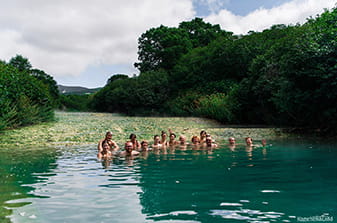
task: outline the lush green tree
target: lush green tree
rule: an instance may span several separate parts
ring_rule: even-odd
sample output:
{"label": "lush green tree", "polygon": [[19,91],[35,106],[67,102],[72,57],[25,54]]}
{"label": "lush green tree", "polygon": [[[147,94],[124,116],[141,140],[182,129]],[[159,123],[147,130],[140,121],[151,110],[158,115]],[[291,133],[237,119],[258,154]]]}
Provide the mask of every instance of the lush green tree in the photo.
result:
{"label": "lush green tree", "polygon": [[49,75],[43,71],[38,69],[31,69],[30,72],[31,75],[43,83],[44,83],[50,94],[53,100],[53,107],[55,107],[59,106],[59,102],[60,96],[59,91],[57,86],[57,82],[55,81],[51,75]]}
{"label": "lush green tree", "polygon": [[188,34],[185,30],[178,28],[170,28],[163,25],[157,28],[152,28],[141,35],[141,36],[138,40],[139,45],[138,48],[138,60],[141,62],[135,63],[135,67],[136,67],[142,72],[150,71],[154,70],[163,69],[169,70],[175,65],[177,60],[184,54],[188,52],[192,48],[192,44],[189,38]]}
{"label": "lush green tree", "polygon": [[183,30],[187,31],[190,40],[191,40],[193,48],[206,46],[211,42],[216,39],[220,37],[231,38],[233,38],[232,33],[233,32],[227,32],[221,29],[219,24],[214,25],[204,22],[202,18],[196,18],[190,21],[180,23],[179,28],[183,29]]}
{"label": "lush green tree", "polygon": [[113,75],[108,79],[107,84],[109,84],[117,80],[127,79],[129,78],[128,75],[122,74],[115,74]]}
{"label": "lush green tree", "polygon": [[9,64],[18,69],[20,72],[24,71],[28,71],[33,68],[32,67],[32,66],[28,59],[24,57],[21,55],[16,55],[16,56],[10,59]]}
{"label": "lush green tree", "polygon": [[247,35],[234,36],[228,32],[221,30],[220,26],[206,23],[200,18],[181,23],[178,28],[170,28],[162,26],[148,30],[139,39],[139,63],[135,64],[142,73],[137,77],[129,78],[121,76],[112,77],[104,88],[94,96],[94,103],[101,109],[105,111],[120,111],[130,113],[130,111],[168,111],[174,115],[198,115],[216,119],[225,123],[264,124],[283,125],[316,128],[326,131],[336,132],[337,96],[335,89],[337,85],[337,12],[335,8],[315,18],[311,18],[304,25],[275,25],[261,32],[250,31]]}
{"label": "lush green tree", "polygon": [[27,125],[50,120],[53,118],[52,98],[47,88],[43,83],[24,71],[22,72],[15,67],[9,64],[0,63],[0,129]]}
{"label": "lush green tree", "polygon": [[86,95],[88,94],[81,95],[72,94],[68,95],[60,95],[60,104],[62,105],[61,109],[69,111],[88,111],[90,110],[89,105],[91,99],[91,95]]}
{"label": "lush green tree", "polygon": [[122,112],[130,114],[135,114],[140,112],[153,111],[162,107],[168,96],[168,73],[162,70],[146,72],[136,77],[119,79],[112,81],[93,96],[93,100],[90,106],[99,111],[118,112]]}

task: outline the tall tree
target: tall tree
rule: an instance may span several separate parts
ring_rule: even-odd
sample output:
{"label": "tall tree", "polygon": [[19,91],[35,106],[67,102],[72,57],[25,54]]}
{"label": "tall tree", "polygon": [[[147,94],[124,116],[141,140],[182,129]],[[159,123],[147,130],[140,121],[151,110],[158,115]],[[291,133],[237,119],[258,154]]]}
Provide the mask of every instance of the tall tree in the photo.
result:
{"label": "tall tree", "polygon": [[190,21],[180,23],[179,28],[183,29],[188,33],[189,37],[192,42],[193,48],[198,47],[206,46],[212,41],[216,39],[221,36],[223,37],[232,38],[232,32],[227,32],[221,29],[219,24],[214,25],[204,22],[202,18],[196,18]]}
{"label": "tall tree", "polygon": [[21,71],[29,71],[32,67],[32,66],[28,59],[24,57],[21,55],[16,55],[16,56],[10,59],[9,64],[13,66],[14,67],[16,67],[19,71],[23,72]]}
{"label": "tall tree", "polygon": [[141,36],[138,40],[139,44],[138,49],[138,59],[140,62],[133,64],[142,72],[151,71],[161,69],[170,70],[175,65],[177,61],[181,56],[189,51],[192,47],[192,45],[187,32],[185,30],[178,28],[170,28],[162,25],[157,28],[152,28],[141,35]]}

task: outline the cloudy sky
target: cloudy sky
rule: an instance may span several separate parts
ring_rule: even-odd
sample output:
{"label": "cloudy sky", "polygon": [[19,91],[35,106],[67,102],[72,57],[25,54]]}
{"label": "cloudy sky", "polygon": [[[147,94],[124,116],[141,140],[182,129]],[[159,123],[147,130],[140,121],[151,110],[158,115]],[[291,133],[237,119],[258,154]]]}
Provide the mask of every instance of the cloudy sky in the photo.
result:
{"label": "cloudy sky", "polygon": [[215,24],[220,24],[223,29],[239,34],[244,34],[251,30],[260,31],[274,24],[289,24],[304,23],[309,16],[314,17],[326,8],[330,9],[336,6],[336,0],[140,0],[26,0],[0,0],[0,59],[8,61],[12,57],[18,54],[28,58],[34,68],[41,69],[52,75],[59,84],[91,87],[100,87],[105,85],[107,79],[113,74],[120,73],[131,75],[139,73],[132,65],[137,61],[137,40],[139,36],[151,27],[157,27],[162,24],[168,26],[176,26],[183,21],[188,21],[196,17],[202,17],[205,21]]}

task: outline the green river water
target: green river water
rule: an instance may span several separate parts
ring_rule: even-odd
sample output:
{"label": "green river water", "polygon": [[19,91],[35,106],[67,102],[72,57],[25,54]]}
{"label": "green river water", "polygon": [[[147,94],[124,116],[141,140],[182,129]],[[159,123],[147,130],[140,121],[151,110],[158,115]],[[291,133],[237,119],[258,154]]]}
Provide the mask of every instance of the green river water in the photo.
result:
{"label": "green river water", "polygon": [[[278,129],[256,128],[228,128],[212,121],[198,118],[160,118],[126,117],[114,114],[89,113],[68,113],[58,112],[56,122],[7,131],[0,136],[0,222],[132,222],[334,222],[337,218],[337,142],[291,137],[283,133]],[[98,140],[102,138],[106,130],[111,130],[115,141],[121,146],[127,139],[130,133],[136,133],[139,139],[151,139],[153,135],[170,128],[178,135],[185,134],[188,139],[202,130],[209,132],[220,146],[212,150],[187,148],[185,151],[178,148],[164,151],[143,153],[136,159],[117,158],[109,161],[101,161],[96,158]],[[245,136],[250,136],[257,141],[265,138],[268,142],[267,147],[246,148],[243,144]],[[239,145],[234,149],[227,148],[226,139],[230,136],[235,136]]]}

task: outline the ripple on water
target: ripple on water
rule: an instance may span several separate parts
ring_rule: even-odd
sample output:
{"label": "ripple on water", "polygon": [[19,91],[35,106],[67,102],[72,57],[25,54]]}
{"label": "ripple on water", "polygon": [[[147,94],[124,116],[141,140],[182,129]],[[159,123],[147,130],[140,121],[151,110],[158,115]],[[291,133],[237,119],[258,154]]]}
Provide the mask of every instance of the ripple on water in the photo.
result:
{"label": "ripple on water", "polygon": [[[210,211],[210,215],[216,216],[220,216],[222,218],[226,219],[243,220],[247,220],[250,222],[260,222],[258,223],[265,222],[260,220],[270,219],[271,220],[276,219],[281,220],[284,214],[283,213],[275,212],[265,212],[258,210],[246,209],[242,209],[242,208],[238,210],[221,210],[217,209],[213,210]],[[233,206],[235,205],[231,205],[229,206]],[[266,222],[270,222],[268,221],[266,221]]]}
{"label": "ripple on water", "polygon": [[280,193],[280,191],[278,190],[261,190],[262,193]]}

